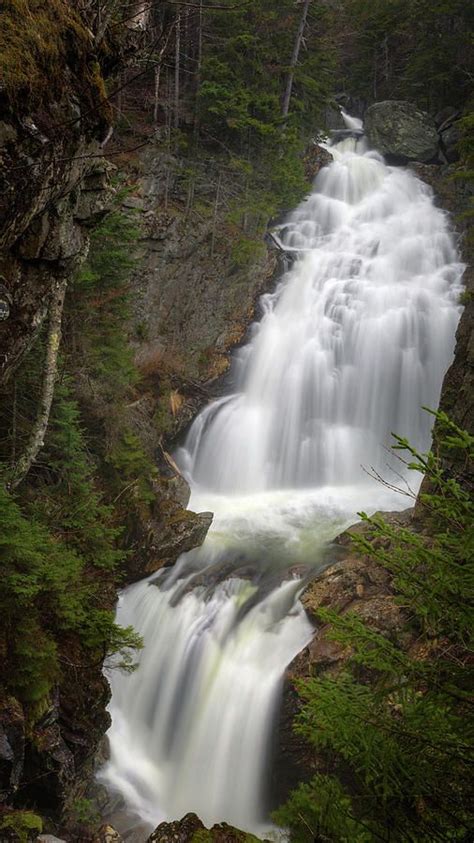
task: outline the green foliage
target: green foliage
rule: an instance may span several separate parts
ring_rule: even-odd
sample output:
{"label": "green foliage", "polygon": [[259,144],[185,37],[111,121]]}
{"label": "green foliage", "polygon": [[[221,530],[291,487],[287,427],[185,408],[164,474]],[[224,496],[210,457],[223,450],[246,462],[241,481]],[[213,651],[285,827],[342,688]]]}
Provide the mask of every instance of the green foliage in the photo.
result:
{"label": "green foliage", "polygon": [[352,94],[362,96],[370,100],[392,98],[409,99],[432,111],[447,105],[464,105],[471,86],[469,59],[474,14],[471,5],[461,0],[346,0],[339,12],[339,22],[334,19],[334,26],[341,31],[341,65],[345,75],[344,84]]}
{"label": "green foliage", "polygon": [[[94,441],[83,420],[92,417],[82,412],[74,395],[78,376],[99,389],[107,423],[121,423],[123,405],[136,375],[124,337],[127,312],[127,282],[135,264],[133,251],[138,232],[129,218],[117,211],[93,233],[88,263],[76,281],[67,305],[64,322],[66,341],[59,363],[60,376],[57,382],[44,445],[16,499],[7,493],[3,485],[0,491],[0,556],[3,574],[0,589],[0,649],[7,654],[2,663],[2,684],[33,710],[41,706],[55,684],[60,682],[64,647],[71,647],[85,665],[110,657],[114,665],[128,670],[133,668],[133,654],[141,641],[133,630],[116,627],[110,607],[124,552],[120,547],[123,530],[115,506],[105,502],[105,473],[98,484],[101,451],[90,446],[104,441],[104,427]],[[7,387],[0,416],[0,453],[6,466],[24,450],[37,411],[44,356],[44,343],[41,337],[17,372],[14,385]],[[135,440],[123,444],[113,497],[129,482],[130,470],[142,474],[137,481],[149,495],[149,465]],[[115,432],[107,441],[118,438]]]}
{"label": "green foliage", "polygon": [[138,437],[133,431],[125,428],[121,430],[115,445],[110,448],[106,461],[114,470],[115,479],[114,484],[122,489],[134,487],[141,501],[152,503],[154,499],[154,494],[151,487],[151,479],[157,472],[150,463],[150,459],[145,453]]}
{"label": "green foliage", "polygon": [[38,107],[48,96],[53,100],[64,88],[64,77],[69,61],[77,72],[82,72],[91,87],[96,87],[96,82],[88,65],[92,57],[89,35],[80,18],[70,5],[62,0],[51,0],[46,4],[40,0],[2,0],[2,29],[0,39],[0,73],[7,98],[15,109]]}
{"label": "green foliage", "polygon": [[[133,352],[127,337],[130,312],[128,283],[137,263],[137,248],[139,233],[133,214],[125,213],[117,208],[97,226],[92,235],[88,259],[76,277],[72,296],[68,303],[68,311],[73,339],[69,352],[68,363],[75,372],[86,377],[92,388],[92,399],[95,414],[101,417],[101,428],[88,442],[95,450],[111,494],[117,499],[127,488],[131,494],[126,497],[127,503],[134,499],[147,503],[152,502],[151,479],[155,471],[136,434],[129,429],[125,409],[133,388],[138,383],[139,375],[133,361]],[[102,523],[107,526],[107,513],[103,511]],[[123,197],[123,191],[118,193],[117,204]]]}
{"label": "green foliage", "polygon": [[251,265],[264,255],[265,251],[264,245],[261,241],[242,236],[233,243],[231,251],[231,262],[234,267],[240,269]]}
{"label": "green foliage", "polygon": [[137,246],[139,231],[130,215],[115,209],[93,230],[88,260],[81,268],[75,280],[71,296],[68,301],[68,312],[72,321],[73,335],[81,347],[82,363],[91,377],[99,382],[103,400],[116,402],[138,378],[133,362],[132,352],[127,342],[126,326],[129,315],[129,301],[128,282],[137,262]]}
{"label": "green foliage", "polygon": [[[36,702],[45,697],[60,674],[57,639],[68,633],[76,634],[88,651],[104,656],[136,646],[140,642],[130,629],[123,630],[114,624],[112,612],[100,608],[100,581],[89,575],[85,560],[69,544],[32,518],[26,518],[15,501],[1,484],[0,489],[0,558],[2,573],[2,583],[0,591],[0,634],[6,645],[7,655],[2,666],[3,671],[2,684],[26,703]],[[129,656],[125,652],[125,664],[130,664]]]}
{"label": "green foliage", "polygon": [[100,821],[100,815],[96,805],[92,800],[85,798],[78,798],[73,803],[70,812],[73,822],[89,825],[96,824]]}
{"label": "green foliage", "polygon": [[203,55],[196,106],[201,139],[208,144],[217,141],[228,150],[232,166],[238,163],[246,185],[241,203],[247,229],[256,234],[270,217],[257,214],[256,227],[252,228],[253,207],[259,200],[271,208],[271,215],[300,201],[306,188],[302,162],[302,153],[309,134],[314,134],[321,122],[321,114],[332,92],[335,52],[328,33],[329,13],[325,3],[313,1],[305,30],[305,43],[295,70],[289,116],[285,121],[281,115],[281,105],[302,8],[291,0],[276,5],[270,0],[239,4],[227,1],[228,9],[206,10],[206,36],[203,43]]}
{"label": "green foliage", "polygon": [[[291,829],[291,840],[295,843],[306,843],[314,841],[344,841],[344,843],[372,843],[373,837],[353,816],[350,798],[346,795],[340,783],[333,777],[319,774],[315,776],[309,784],[301,784],[293,793],[288,804],[273,813],[276,822]],[[334,835],[337,828],[337,837]]]}
{"label": "green foliage", "polygon": [[292,839],[301,842],[314,840],[387,841],[468,841],[471,817],[469,799],[473,734],[466,718],[469,712],[469,655],[472,651],[473,613],[474,502],[457,478],[446,473],[442,459],[449,451],[463,466],[474,458],[474,437],[457,427],[443,412],[435,414],[440,455],[418,453],[406,440],[396,436],[396,448],[408,455],[407,466],[426,475],[420,498],[424,510],[427,533],[392,527],[380,516],[361,515],[368,525],[368,534],[353,536],[356,548],[391,572],[397,600],[407,613],[407,633],[418,640],[414,653],[403,647],[404,637],[391,637],[374,629],[355,614],[319,610],[319,621],[329,625],[329,635],[353,653],[339,676],[318,676],[298,684],[303,704],[296,728],[316,750],[327,772],[295,791],[287,804],[277,812],[277,821],[290,827]]}
{"label": "green foliage", "polygon": [[30,811],[21,811],[7,811],[0,814],[0,838],[5,834],[5,839],[12,839],[11,835],[19,843],[28,843],[37,837],[43,830],[42,818]]}
{"label": "green foliage", "polygon": [[69,377],[65,374],[56,387],[47,438],[41,459],[48,466],[43,484],[37,477],[37,493],[33,501],[27,504],[27,511],[59,533],[65,542],[91,564],[98,568],[112,571],[125,555],[114,547],[122,531],[114,525],[114,508],[106,505],[94,485],[94,475],[95,467],[88,455],[86,437],[81,425],[80,413],[77,403],[72,397],[72,385]]}

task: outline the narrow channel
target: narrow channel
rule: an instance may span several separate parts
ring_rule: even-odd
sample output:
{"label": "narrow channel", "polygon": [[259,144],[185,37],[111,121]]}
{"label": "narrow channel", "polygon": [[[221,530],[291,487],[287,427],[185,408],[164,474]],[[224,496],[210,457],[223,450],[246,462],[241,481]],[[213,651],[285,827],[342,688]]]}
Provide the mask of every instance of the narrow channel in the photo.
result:
{"label": "narrow channel", "polygon": [[327,563],[326,544],[355,519],[358,510],[402,509],[406,502],[370,478],[365,470],[372,468],[390,479],[391,430],[408,437],[419,449],[429,448],[431,418],[421,407],[437,407],[443,375],[452,360],[462,269],[446,216],[435,207],[430,189],[406,169],[387,166],[377,152],[368,149],[359,121],[346,117],[351,135],[331,147],[334,162],[318,174],[312,191],[274,235],[295,258],[274,292],[262,297],[262,319],[252,326],[250,341],[233,355],[233,391],[210,404],[198,416],[176,458],[191,486],[190,510],[215,512],[213,525],[202,548],[182,556],[175,567],[130,587],[119,597],[118,622],[133,625],[146,640],[138,669],[129,676],[113,671],[109,761],[99,775],[111,791],[122,796],[128,813],[142,828],[151,829],[164,819],[177,819],[192,810],[208,825],[223,821],[261,835],[268,829],[268,764],[285,669],[311,637],[311,626],[297,598],[305,582]]}

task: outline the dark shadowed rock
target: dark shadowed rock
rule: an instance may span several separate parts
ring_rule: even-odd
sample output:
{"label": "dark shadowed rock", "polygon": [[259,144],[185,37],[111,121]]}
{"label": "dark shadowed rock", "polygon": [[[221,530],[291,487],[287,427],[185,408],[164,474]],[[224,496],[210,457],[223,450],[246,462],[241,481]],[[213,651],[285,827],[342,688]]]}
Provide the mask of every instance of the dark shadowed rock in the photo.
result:
{"label": "dark shadowed rock", "polygon": [[369,107],[365,116],[365,131],[371,145],[386,157],[389,162],[398,163],[405,163],[409,161],[429,162],[438,158],[438,134],[432,118],[409,102],[394,100],[388,100],[376,103]]}
{"label": "dark shadowed rock", "polygon": [[309,147],[304,159],[305,175],[308,180],[313,180],[322,168],[332,163],[334,157],[327,149],[315,143]]}
{"label": "dark shadowed rock", "polygon": [[14,794],[20,782],[23,769],[25,749],[25,722],[22,706],[11,696],[0,700],[0,803],[6,800]]}
{"label": "dark shadowed rock", "polygon": [[[462,297],[464,308],[456,333],[456,343],[454,359],[444,378],[440,400],[440,409],[446,412],[458,425],[472,434],[474,430],[474,244],[470,229],[472,225],[472,219],[469,214],[474,194],[474,185],[471,179],[463,177],[462,165],[458,168],[454,165],[440,167],[416,164],[410,165],[417,175],[433,188],[437,203],[445,210],[453,214],[460,236],[458,243],[462,259],[466,265],[463,280],[465,291]],[[459,478],[467,488],[474,490],[474,474],[471,466],[462,459],[461,464],[456,451],[451,450],[444,455],[446,465],[457,473]],[[426,489],[425,480],[421,489]]]}

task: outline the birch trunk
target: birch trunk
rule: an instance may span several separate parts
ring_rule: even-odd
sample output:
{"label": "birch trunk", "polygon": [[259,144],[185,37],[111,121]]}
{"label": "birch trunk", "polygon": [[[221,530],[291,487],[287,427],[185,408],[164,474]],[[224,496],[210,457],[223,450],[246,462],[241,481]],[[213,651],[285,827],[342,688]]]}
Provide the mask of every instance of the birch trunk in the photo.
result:
{"label": "birch trunk", "polygon": [[311,0],[304,0],[303,8],[295,41],[288,74],[282,105],[282,116],[286,119],[288,115],[295,70],[298,60],[309,8]]}
{"label": "birch trunk", "polygon": [[11,480],[8,485],[10,489],[15,489],[23,480],[26,476],[44,444],[44,439],[49,421],[51,407],[54,394],[54,389],[57,373],[58,350],[60,345],[62,317],[67,281],[64,280],[58,283],[52,295],[49,311],[49,323],[47,339],[43,381],[39,407],[37,417],[27,445],[24,452],[14,467]]}

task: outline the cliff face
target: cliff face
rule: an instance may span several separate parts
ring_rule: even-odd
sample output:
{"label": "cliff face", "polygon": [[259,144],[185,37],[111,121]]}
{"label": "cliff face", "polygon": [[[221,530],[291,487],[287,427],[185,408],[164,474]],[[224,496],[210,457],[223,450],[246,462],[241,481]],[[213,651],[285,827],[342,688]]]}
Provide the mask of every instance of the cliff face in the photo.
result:
{"label": "cliff face", "polygon": [[8,377],[34,339],[46,313],[49,294],[58,281],[68,278],[87,253],[87,228],[107,206],[110,191],[102,158],[101,143],[107,135],[110,118],[100,63],[93,36],[83,21],[68,4],[55,0],[32,14],[21,0],[8,0],[2,13],[1,66],[3,81],[0,100],[0,279],[2,300],[6,303],[0,328],[1,367],[0,378]]}
{"label": "cliff face", "polygon": [[229,208],[240,188],[228,182],[224,160],[217,155],[195,160],[167,152],[163,143],[152,141],[137,163],[141,174],[133,176],[132,192],[125,200],[126,207],[133,210],[141,233],[139,266],[131,281],[132,305],[132,340],[137,368],[141,373],[149,408],[158,406],[168,440],[175,440],[195,415],[198,409],[219,387],[219,379],[228,369],[231,349],[241,341],[253,317],[259,296],[274,284],[279,263],[276,251],[267,249],[261,238],[245,236],[240,227],[229,221]]}
{"label": "cliff face", "polygon": [[[453,165],[441,167],[413,164],[416,174],[433,188],[436,201],[440,207],[451,215],[456,228],[461,257],[466,266],[463,278],[465,289],[463,296],[464,309],[457,329],[454,359],[444,378],[440,400],[440,409],[446,412],[458,426],[472,433],[474,429],[474,240],[472,232],[472,218],[469,214],[474,193],[474,185],[468,174],[463,178],[462,169]],[[463,481],[468,488],[474,489],[474,477],[463,467]],[[447,465],[451,464],[454,457],[450,454],[445,456]],[[436,445],[436,428],[433,439]],[[455,463],[455,467],[458,471],[460,467]]]}
{"label": "cliff face", "polygon": [[[55,288],[69,280],[88,253],[89,230],[108,209],[115,193],[109,182],[110,165],[103,158],[102,144],[109,130],[111,112],[105,94],[104,74],[120,61],[119,45],[103,40],[101,47],[81,16],[73,8],[79,4],[55,0],[47,2],[8,0],[2,4],[2,25],[0,35],[0,245],[0,384],[13,377],[18,364],[37,338]],[[106,712],[109,690],[99,664],[86,664],[77,642],[65,635],[61,645],[62,676],[50,698],[29,709],[0,687],[0,838],[12,840],[25,839],[29,814],[10,814],[8,808],[26,808],[59,816],[79,773],[85,775],[109,720]],[[114,593],[104,594],[104,606],[113,605]],[[2,634],[0,649],[2,664],[7,643]]]}

